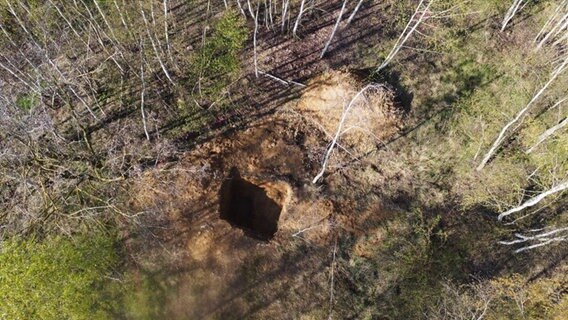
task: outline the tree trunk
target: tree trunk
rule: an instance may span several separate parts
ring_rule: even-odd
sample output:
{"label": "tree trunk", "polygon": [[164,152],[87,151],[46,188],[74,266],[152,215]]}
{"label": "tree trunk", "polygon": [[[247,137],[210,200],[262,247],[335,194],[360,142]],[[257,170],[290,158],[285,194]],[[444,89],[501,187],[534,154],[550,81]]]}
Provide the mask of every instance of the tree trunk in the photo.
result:
{"label": "tree trunk", "polygon": [[502,213],[497,217],[500,222],[503,218],[520,211],[526,208],[534,206],[547,197],[551,195],[562,191],[568,188],[568,180],[562,182],[556,186],[542,193],[537,196],[530,199],[519,206]]}

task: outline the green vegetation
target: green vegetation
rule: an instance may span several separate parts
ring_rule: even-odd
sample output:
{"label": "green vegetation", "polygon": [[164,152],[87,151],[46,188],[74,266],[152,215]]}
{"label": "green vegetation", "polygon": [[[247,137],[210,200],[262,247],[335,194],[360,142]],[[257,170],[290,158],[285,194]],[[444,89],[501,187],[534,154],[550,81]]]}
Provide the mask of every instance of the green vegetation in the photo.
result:
{"label": "green vegetation", "polygon": [[118,254],[113,237],[102,233],[85,235],[76,235],[72,237],[52,236],[41,240],[29,239],[5,239],[2,243],[0,255],[0,318],[5,319],[107,319],[118,304],[116,297],[118,286],[113,279],[114,270],[118,265]]}
{"label": "green vegetation", "polygon": [[15,102],[18,107],[24,111],[29,111],[34,107],[37,102],[35,96],[31,95],[24,95],[17,97],[17,98],[16,102]]}
{"label": "green vegetation", "polygon": [[[502,32],[503,19],[513,0],[438,0],[414,17],[425,19],[408,38],[401,36],[419,1],[365,1],[349,26],[343,21],[324,59],[318,57],[342,6],[341,1],[291,1],[287,17],[282,17],[282,3],[271,1],[49,1],[0,0],[0,319],[128,319],[187,318],[194,308],[209,318],[252,318],[293,317],[368,319],[518,319],[560,319],[568,313],[566,282],[567,200],[565,189],[498,222],[497,216],[568,180],[568,126],[543,136],[568,118],[567,70],[548,84],[553,74],[567,60],[567,30],[563,29],[538,49],[539,33],[556,11],[559,1],[527,1]],[[332,69],[358,76],[354,87],[377,81],[392,90],[402,124],[399,132],[368,147],[369,153],[357,154],[341,138],[330,156],[338,165],[330,165],[321,185],[309,185],[334,134],[311,122],[298,108],[295,99],[319,84],[312,80]],[[215,234],[229,225],[217,227],[218,186],[233,166],[252,176],[287,181],[294,191],[287,212],[322,210],[314,221],[298,221],[271,243],[259,245],[246,257],[237,247],[253,250],[225,234]],[[402,38],[406,41],[386,68],[375,71]],[[555,229],[561,230],[553,240],[530,237]],[[302,4],[306,4],[296,36],[291,33]],[[257,43],[253,44],[254,12],[258,12]],[[323,92],[322,105],[342,92]],[[347,2],[346,20],[358,1]],[[289,125],[286,130],[272,128],[276,122]],[[253,58],[263,72],[255,76]],[[114,232],[100,232],[108,225],[116,226]],[[292,308],[299,300],[310,308]],[[242,159],[231,158],[243,147]],[[290,156],[296,148],[303,151],[298,157]],[[393,211],[383,216],[378,207]],[[257,254],[268,246],[274,252]],[[490,155],[485,166],[480,166],[486,154]],[[250,154],[265,149],[268,154]]]}

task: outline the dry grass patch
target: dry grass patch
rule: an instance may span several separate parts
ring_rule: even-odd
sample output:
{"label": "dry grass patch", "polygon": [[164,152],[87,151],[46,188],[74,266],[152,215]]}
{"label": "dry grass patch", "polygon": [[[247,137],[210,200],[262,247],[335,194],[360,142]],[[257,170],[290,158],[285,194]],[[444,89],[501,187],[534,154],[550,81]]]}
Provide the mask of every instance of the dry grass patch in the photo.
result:
{"label": "dry grass patch", "polygon": [[[331,139],[335,134],[343,117],[345,117],[338,142],[339,148],[357,155],[368,151],[377,145],[381,144],[398,131],[401,125],[401,115],[395,106],[395,96],[393,91],[386,86],[379,85],[357,96],[363,85],[350,74],[343,71],[333,71],[314,78],[309,84],[306,91],[297,104],[297,110],[317,125]],[[352,103],[351,109],[347,107]]]}

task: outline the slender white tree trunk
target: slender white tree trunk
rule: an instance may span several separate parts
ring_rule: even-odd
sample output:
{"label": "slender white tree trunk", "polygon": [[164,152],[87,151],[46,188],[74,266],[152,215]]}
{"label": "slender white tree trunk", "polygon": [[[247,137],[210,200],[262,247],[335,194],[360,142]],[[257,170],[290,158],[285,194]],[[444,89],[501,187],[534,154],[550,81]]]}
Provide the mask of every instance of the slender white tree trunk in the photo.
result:
{"label": "slender white tree trunk", "polygon": [[[400,50],[406,42],[418,27],[426,18],[426,14],[434,0],[429,0],[427,4],[423,6],[425,0],[421,0],[416,9],[405,28],[400,36],[389,54],[382,64],[377,68],[377,73],[383,69],[387,66]],[[415,19],[422,10],[422,12],[418,20],[414,21]],[[411,24],[414,22],[414,25]]]}
{"label": "slender white tree trunk", "polygon": [[568,117],[565,117],[563,121],[545,131],[544,133],[540,135],[536,143],[530,148],[526,151],[527,154],[531,153],[535,149],[543,142],[548,138],[553,135],[558,131],[567,126],[568,124]]}
{"label": "slender white tree trunk", "polygon": [[253,11],[252,4],[251,6],[250,0],[247,0],[247,5],[249,12],[252,18],[253,17],[254,19],[255,15]]}
{"label": "slender white tree trunk", "polygon": [[258,22],[259,4],[257,7],[256,14],[254,17],[254,24],[253,45],[254,66],[255,74],[257,79],[259,75],[257,57],[257,38],[258,26]]}
{"label": "slender white tree trunk", "polygon": [[175,85],[175,83],[170,76],[168,71],[163,62],[160,56],[160,54],[150,31],[150,27],[147,19],[146,18],[145,14],[143,9],[141,9],[141,13],[146,27],[147,34],[149,38],[156,57],[166,78],[174,85]]}
{"label": "slender white tree trunk", "polygon": [[536,50],[538,50],[544,46],[548,41],[557,37],[565,31],[568,25],[568,0],[564,0],[556,9],[544,25],[538,34],[535,38],[535,42],[537,42]]}
{"label": "slender white tree trunk", "polygon": [[302,17],[304,9],[305,1],[306,0],[301,0],[301,2],[299,12],[296,21],[294,25],[293,30],[292,32],[295,37],[296,35],[296,33]]}
{"label": "slender white tree trunk", "polygon": [[144,65],[142,62],[141,67],[141,79],[142,83],[141,96],[141,107],[140,105],[143,124],[144,131],[147,139],[149,142],[150,138],[147,128],[146,118],[145,109],[145,86],[144,69]]}
{"label": "slender white tree trunk", "polygon": [[[527,235],[515,234],[516,240],[508,241],[500,241],[499,244],[509,245],[513,245],[521,243],[536,243],[531,245],[525,246],[514,251],[518,253],[525,251],[545,246],[551,243],[556,242],[568,241],[568,227],[561,228],[556,228],[552,230],[540,233],[533,235]],[[532,232],[540,232],[544,230],[542,229],[540,230],[535,230]]]}
{"label": "slender white tree trunk", "polygon": [[320,59],[323,58],[326,52],[334,37],[340,23],[346,7],[348,0],[344,0],[342,7],[338,16],[336,22],[328,40],[323,49],[320,55]]}
{"label": "slender white tree trunk", "polygon": [[509,23],[516,14],[521,8],[521,6],[525,0],[514,0],[513,4],[511,6],[507,12],[502,23],[501,31],[504,31]]}
{"label": "slender white tree trunk", "polygon": [[358,4],[357,4],[347,21],[346,26],[346,27],[351,23],[359,9],[360,9],[360,7],[364,1],[365,0],[359,0]]}
{"label": "slender white tree trunk", "polygon": [[331,156],[331,154],[338,142],[338,140],[343,132],[343,128],[348,115],[351,110],[359,98],[367,91],[371,89],[377,89],[381,87],[381,85],[373,84],[368,84],[356,94],[346,107],[344,108],[342,116],[339,123],[335,134],[325,154],[321,169],[320,171],[312,181],[315,184],[318,180],[322,178],[324,174],[329,160]]}
{"label": "slender white tree trunk", "polygon": [[240,2],[240,0],[236,0],[237,4],[238,7],[241,13],[246,20],[246,14]]}
{"label": "slender white tree trunk", "polygon": [[553,194],[564,191],[564,190],[568,189],[568,180],[567,180],[560,183],[554,187],[542,193],[537,196],[530,199],[519,206],[518,206],[500,214],[499,213],[498,219],[499,221],[508,216],[512,214],[523,210],[526,208],[534,206],[547,197]]}
{"label": "slender white tree trunk", "polygon": [[[169,60],[173,62],[173,57],[172,57],[170,44],[169,37],[168,14],[168,7],[167,0],[163,0],[163,4],[164,24],[164,30],[166,45],[166,49],[168,54]],[[227,7],[227,3],[225,1],[225,7]]]}
{"label": "slender white tree trunk", "polygon": [[270,23],[271,28],[273,29],[274,24],[273,15],[273,0],[268,0],[268,6],[269,4],[268,11],[268,16]]}
{"label": "slender white tree trunk", "polygon": [[502,129],[489,150],[485,155],[476,170],[480,171],[484,168],[487,163],[493,156],[501,144],[505,139],[509,129],[511,127],[520,120],[523,116],[538,99],[554,81],[565,69],[568,63],[568,59],[565,60],[553,73],[551,77],[547,83],[538,91],[524,108],[519,111],[515,118],[505,125]]}
{"label": "slender white tree trunk", "polygon": [[281,22],[281,31],[283,32],[285,29],[286,22],[287,20],[287,16],[289,4],[289,0],[283,0],[283,4]]}

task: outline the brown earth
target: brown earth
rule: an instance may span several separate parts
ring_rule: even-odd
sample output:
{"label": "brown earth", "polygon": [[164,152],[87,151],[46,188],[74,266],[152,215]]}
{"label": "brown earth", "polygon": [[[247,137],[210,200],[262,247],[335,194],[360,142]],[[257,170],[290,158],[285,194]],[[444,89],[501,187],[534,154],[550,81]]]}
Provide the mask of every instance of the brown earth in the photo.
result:
{"label": "brown earth", "polygon": [[[323,185],[312,185],[310,181],[318,171],[329,138],[308,119],[310,112],[298,107],[307,101],[302,98],[285,105],[277,115],[250,124],[249,129],[210,141],[187,153],[176,164],[159,166],[146,172],[143,178],[134,185],[131,206],[138,211],[137,224],[128,230],[127,246],[140,291],[144,290],[144,279],[149,279],[156,297],[144,303],[159,303],[160,316],[170,319],[256,319],[323,318],[328,311],[330,286],[329,277],[336,236],[341,233],[361,234],[368,226],[383,220],[393,212],[382,207],[377,196],[363,184],[359,187],[350,183],[351,177],[368,174],[370,163],[364,162],[339,170],[332,168]],[[308,87],[306,96],[313,100],[314,87]],[[347,160],[348,154],[337,153],[338,161]],[[356,254],[365,255],[364,250],[355,248]],[[330,126],[335,120],[332,116],[326,125]],[[317,81],[313,86],[322,86]]]}

